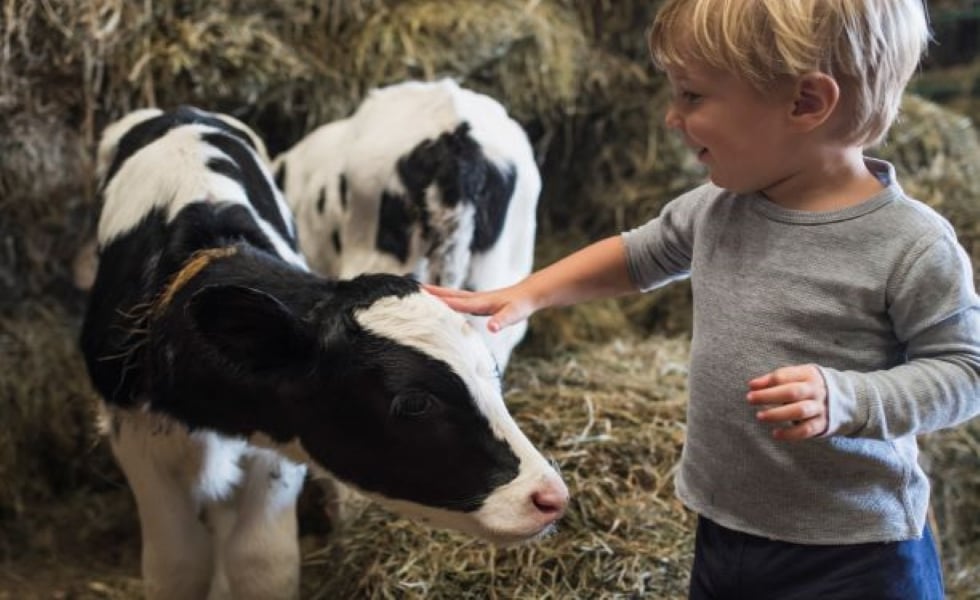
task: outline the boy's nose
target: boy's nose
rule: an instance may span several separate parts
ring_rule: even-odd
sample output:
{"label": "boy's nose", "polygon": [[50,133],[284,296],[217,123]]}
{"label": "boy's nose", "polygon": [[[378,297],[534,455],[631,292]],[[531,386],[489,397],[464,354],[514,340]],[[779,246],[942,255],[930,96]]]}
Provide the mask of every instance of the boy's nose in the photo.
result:
{"label": "boy's nose", "polygon": [[668,106],[666,111],[664,121],[667,128],[674,129],[680,129],[682,124],[681,118],[677,112],[672,106]]}

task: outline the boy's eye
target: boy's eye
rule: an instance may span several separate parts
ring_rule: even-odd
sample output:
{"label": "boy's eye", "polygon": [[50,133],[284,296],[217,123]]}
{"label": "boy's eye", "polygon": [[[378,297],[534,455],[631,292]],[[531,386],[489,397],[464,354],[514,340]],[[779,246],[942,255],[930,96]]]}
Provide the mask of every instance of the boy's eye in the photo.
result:
{"label": "boy's eye", "polygon": [[679,94],[680,99],[686,103],[690,103],[689,104],[698,102],[702,98],[701,94],[685,90],[682,90]]}

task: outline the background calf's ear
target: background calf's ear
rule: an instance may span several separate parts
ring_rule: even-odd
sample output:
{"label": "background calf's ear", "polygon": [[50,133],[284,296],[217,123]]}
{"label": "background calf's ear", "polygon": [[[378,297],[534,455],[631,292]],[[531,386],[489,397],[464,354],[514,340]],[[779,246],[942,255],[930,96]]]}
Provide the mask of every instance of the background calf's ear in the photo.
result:
{"label": "background calf's ear", "polygon": [[203,288],[194,294],[185,310],[194,327],[204,339],[232,362],[244,369],[253,372],[280,369],[305,363],[313,358],[316,346],[316,337],[305,323],[277,298],[261,290],[235,285],[212,285]]}

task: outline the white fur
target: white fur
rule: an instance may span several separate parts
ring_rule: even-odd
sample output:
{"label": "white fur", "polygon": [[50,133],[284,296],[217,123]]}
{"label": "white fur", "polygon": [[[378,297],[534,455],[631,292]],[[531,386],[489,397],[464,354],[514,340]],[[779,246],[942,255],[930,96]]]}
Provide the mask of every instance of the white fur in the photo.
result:
{"label": "white fur", "polygon": [[[306,261],[288,245],[268,222],[260,218],[248,200],[245,189],[237,182],[206,167],[209,158],[229,158],[216,148],[201,142],[201,135],[221,131],[208,125],[192,124],[175,128],[157,140],[137,151],[124,162],[123,166],[104,187],[102,212],[96,236],[101,247],[135,228],[154,208],[165,208],[169,219],[174,218],[181,209],[194,202],[229,202],[245,206],[273,244],[278,254],[293,264],[303,265]],[[101,172],[107,168],[105,162],[111,159],[122,132],[113,125],[108,130],[111,136],[104,141],[99,150]],[[279,210],[287,227],[292,227],[291,213],[280,192],[266,175],[276,197]],[[134,119],[156,117],[152,109],[145,109],[133,117],[125,117],[121,122],[132,126]],[[266,164],[261,154],[251,151],[259,164]]]}
{"label": "white fur", "polygon": [[[275,160],[276,166],[286,164],[285,194],[297,217],[301,249],[312,267],[323,274],[346,278],[367,272],[391,272],[415,275],[420,281],[433,282],[431,273],[436,266],[445,273],[441,285],[486,290],[510,285],[529,275],[532,267],[536,224],[536,208],[542,182],[524,129],[507,115],[505,108],[490,97],[461,88],[449,78],[434,82],[408,82],[373,90],[352,116],[320,127]],[[488,158],[499,165],[515,164],[517,180],[501,235],[495,246],[483,253],[470,254],[473,217],[466,209],[451,210],[441,206],[434,195],[427,199],[431,210],[453,235],[446,246],[434,252],[436,264],[428,264],[418,236],[411,242],[407,269],[391,256],[374,250],[382,191],[404,193],[395,169],[398,160],[425,139],[434,139],[465,121],[469,123],[472,135]],[[512,350],[526,333],[526,323],[516,324],[495,335],[486,331],[486,318],[471,317],[502,369],[506,366]],[[347,177],[349,209],[345,212],[340,205],[339,184],[341,173]],[[337,256],[330,236],[335,229],[340,232],[343,253]],[[322,214],[315,209],[322,189],[326,191],[325,209]]]}
{"label": "white fur", "polygon": [[141,525],[143,574],[146,596],[151,599],[188,598],[293,598],[298,594],[299,552],[296,535],[295,501],[303,484],[306,468],[273,452],[253,446],[240,439],[229,438],[207,431],[191,433],[182,425],[163,416],[138,410],[109,409],[109,421],[115,421],[115,432],[110,434],[111,446],[135,497]]}

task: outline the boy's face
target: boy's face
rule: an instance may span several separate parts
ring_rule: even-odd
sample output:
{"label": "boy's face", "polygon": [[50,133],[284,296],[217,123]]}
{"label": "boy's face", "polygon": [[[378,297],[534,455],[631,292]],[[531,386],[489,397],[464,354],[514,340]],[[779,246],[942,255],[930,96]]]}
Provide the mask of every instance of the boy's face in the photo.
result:
{"label": "boy's face", "polygon": [[789,85],[776,86],[771,93],[761,94],[748,83],[722,70],[695,65],[686,65],[681,68],[668,68],[667,73],[672,89],[672,99],[665,118],[667,126],[677,130],[683,137],[685,144],[696,152],[698,160],[707,167],[711,181],[717,185],[733,192],[762,192],[792,175],[799,151],[797,140],[791,133],[789,117],[793,111],[792,92]]}

